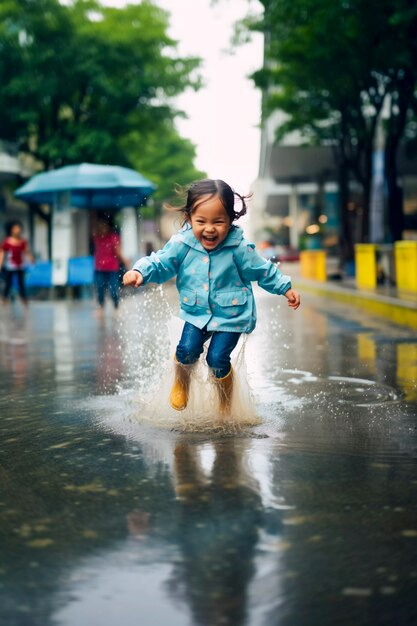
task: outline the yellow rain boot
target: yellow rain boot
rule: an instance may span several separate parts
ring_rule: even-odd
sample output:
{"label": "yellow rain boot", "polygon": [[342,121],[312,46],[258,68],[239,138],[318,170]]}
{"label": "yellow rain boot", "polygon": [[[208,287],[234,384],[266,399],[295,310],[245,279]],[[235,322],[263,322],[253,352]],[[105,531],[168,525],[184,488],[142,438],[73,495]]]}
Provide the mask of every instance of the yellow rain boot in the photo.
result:
{"label": "yellow rain boot", "polygon": [[222,415],[230,414],[231,403],[232,399],[233,385],[233,369],[231,368],[229,372],[225,377],[216,379],[216,383],[218,387],[219,398],[220,402],[220,411]]}
{"label": "yellow rain boot", "polygon": [[175,366],[174,382],[170,394],[170,403],[173,408],[178,411],[184,410],[188,404],[189,390],[191,370],[194,365],[182,365],[174,356]]}

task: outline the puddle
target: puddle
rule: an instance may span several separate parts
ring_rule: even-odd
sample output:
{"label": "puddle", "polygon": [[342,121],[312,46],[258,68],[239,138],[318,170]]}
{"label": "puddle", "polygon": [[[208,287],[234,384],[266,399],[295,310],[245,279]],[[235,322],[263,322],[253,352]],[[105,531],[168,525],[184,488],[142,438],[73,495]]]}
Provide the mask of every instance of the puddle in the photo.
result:
{"label": "puddle", "polygon": [[372,380],[360,378],[336,376],[331,376],[318,377],[309,372],[294,370],[284,370],[281,377],[287,391],[296,390],[295,394],[299,397],[303,397],[306,402],[314,400],[314,403],[324,404],[329,406],[334,403],[350,405],[361,407],[377,406],[389,403],[396,403],[402,400],[402,394],[390,386]]}
{"label": "puddle", "polygon": [[92,411],[101,427],[134,440],[142,440],[149,436],[149,429],[155,432],[187,433],[189,437],[206,435],[213,439],[218,437],[279,438],[288,428],[292,428],[309,413],[318,424],[324,417],[346,427],[346,418],[360,415],[359,410],[395,405],[401,401],[401,395],[392,387],[368,379],[336,376],[316,376],[307,371],[287,369],[277,373],[277,381],[274,385],[271,380],[265,388],[251,389],[248,382],[244,359],[244,349],[234,364],[236,375],[231,414],[225,417],[219,417],[217,391],[208,378],[208,371],[202,359],[196,369],[190,391],[190,401],[186,410],[178,412],[169,406],[169,394],[173,377],[172,363],[167,362],[160,380],[145,394],[142,388],[124,389],[114,396],[90,397],[83,408]]}
{"label": "puddle", "polygon": [[1,425],[2,483],[0,538],[2,542],[0,624],[17,625],[111,623],[136,624],[139,618],[154,624],[230,624],[256,626],[281,622],[286,625],[308,623],[367,626],[370,615],[382,616],[386,623],[415,623],[415,596],[416,406],[402,401],[395,385],[415,385],[413,350],[385,344],[375,351],[374,369],[358,355],[353,337],[337,327],[332,335],[314,309],[303,308],[303,333],[297,316],[282,307],[280,317],[267,313],[286,327],[294,324],[292,336],[280,329],[281,341],[271,339],[264,324],[247,344],[246,364],[249,372],[239,368],[239,384],[244,388],[236,418],[260,416],[260,425],[224,424],[220,430],[204,422],[205,416],[216,417],[215,396],[210,400],[206,365],[202,363],[193,394],[201,411],[171,415],[168,401],[172,363],[171,341],[166,329],[170,312],[152,308],[152,299],[138,296],[120,319],[109,318],[98,326],[90,305],[46,304],[30,307],[26,346],[9,346],[0,340],[2,371]]}

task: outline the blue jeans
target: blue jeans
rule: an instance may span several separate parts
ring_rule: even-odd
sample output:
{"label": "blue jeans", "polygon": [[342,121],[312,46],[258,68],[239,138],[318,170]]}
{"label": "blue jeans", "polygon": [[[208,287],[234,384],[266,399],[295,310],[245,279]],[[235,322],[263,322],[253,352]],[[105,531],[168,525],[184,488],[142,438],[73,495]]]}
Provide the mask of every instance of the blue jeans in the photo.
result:
{"label": "blue jeans", "polygon": [[100,306],[104,306],[105,298],[105,293],[108,288],[109,291],[114,304],[115,308],[117,308],[119,303],[119,273],[116,271],[95,271],[95,279],[97,294],[97,299]]}
{"label": "blue jeans", "polygon": [[24,302],[26,299],[26,295],[24,279],[24,270],[10,270],[4,269],[5,283],[3,298],[6,299],[8,298],[13,283],[14,275],[17,279],[18,288],[20,296]]}
{"label": "blue jeans", "polygon": [[211,337],[211,341],[208,350],[206,359],[207,363],[212,370],[216,378],[223,378],[229,373],[231,368],[230,359],[231,353],[236,346],[240,337],[240,333],[236,332],[220,332],[207,331],[207,328],[200,329],[185,321],[185,323],[181,338],[176,350],[176,357],[179,362],[185,365],[195,363],[199,358],[203,350],[204,343]]}

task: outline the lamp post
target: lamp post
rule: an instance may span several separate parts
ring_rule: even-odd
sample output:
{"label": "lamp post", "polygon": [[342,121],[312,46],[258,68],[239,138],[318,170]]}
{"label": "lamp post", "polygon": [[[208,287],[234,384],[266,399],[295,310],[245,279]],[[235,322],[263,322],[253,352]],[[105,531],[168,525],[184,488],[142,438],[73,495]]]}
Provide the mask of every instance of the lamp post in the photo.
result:
{"label": "lamp post", "polygon": [[386,242],[387,238],[387,191],[384,170],[384,159],[385,137],[383,123],[389,114],[390,104],[390,94],[386,94],[381,113],[378,119],[377,124],[374,150],[373,154],[372,175],[371,195],[370,206],[370,226],[369,230],[370,236],[370,242],[378,244]]}

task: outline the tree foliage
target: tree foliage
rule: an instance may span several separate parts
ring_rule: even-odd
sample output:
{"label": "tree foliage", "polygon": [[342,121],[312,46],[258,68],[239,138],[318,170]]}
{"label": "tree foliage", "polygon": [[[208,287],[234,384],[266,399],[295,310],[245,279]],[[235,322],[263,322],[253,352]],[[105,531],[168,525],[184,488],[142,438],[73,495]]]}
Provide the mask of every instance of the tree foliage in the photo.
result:
{"label": "tree foliage", "polygon": [[[195,157],[195,147],[189,140],[180,136],[177,130],[170,120],[166,120],[156,131],[151,131],[144,135],[137,131],[133,131],[123,139],[121,144],[126,153],[131,155],[131,160],[133,167],[154,181],[158,187],[153,197],[154,201],[159,204],[165,200],[170,200],[174,195],[174,183],[183,186],[195,180],[206,177],[205,172],[196,169],[193,164]],[[143,141],[146,145],[146,150],[140,149]]]}
{"label": "tree foliage", "polygon": [[[192,146],[178,135],[174,125],[175,116],[179,114],[172,104],[172,98],[189,88],[199,89],[198,59],[178,57],[175,43],[167,34],[168,14],[147,0],[121,9],[104,7],[94,0],[75,0],[64,5],[57,0],[1,0],[0,9],[0,137],[18,142],[20,149],[30,154],[45,168],[83,161],[129,165],[148,164],[147,175],[159,182],[170,167],[163,158],[171,158],[165,141],[175,144],[176,153],[187,173],[194,174],[192,162],[194,157]],[[165,178],[164,182],[172,186],[174,181]],[[154,139],[159,135],[159,147]],[[180,169],[171,168],[177,175]]]}

